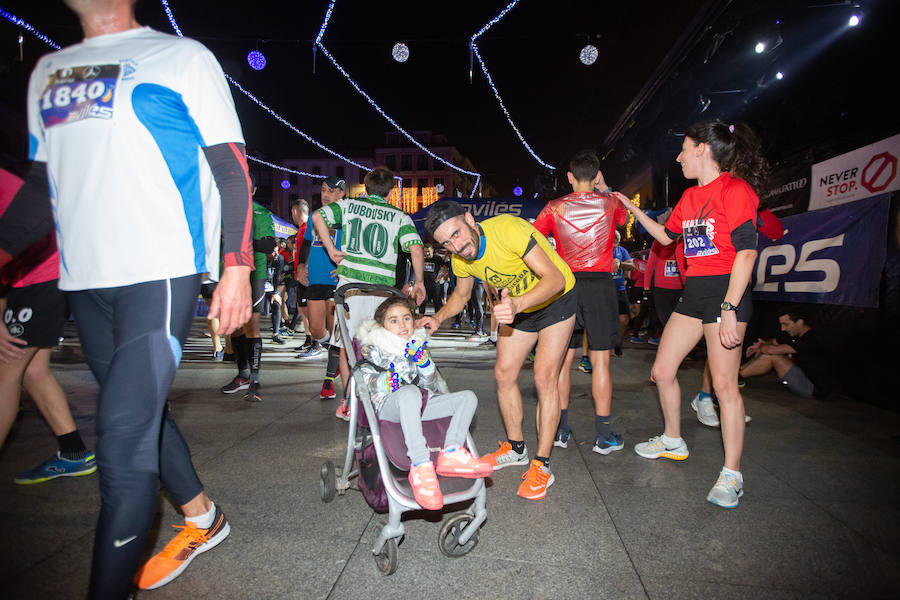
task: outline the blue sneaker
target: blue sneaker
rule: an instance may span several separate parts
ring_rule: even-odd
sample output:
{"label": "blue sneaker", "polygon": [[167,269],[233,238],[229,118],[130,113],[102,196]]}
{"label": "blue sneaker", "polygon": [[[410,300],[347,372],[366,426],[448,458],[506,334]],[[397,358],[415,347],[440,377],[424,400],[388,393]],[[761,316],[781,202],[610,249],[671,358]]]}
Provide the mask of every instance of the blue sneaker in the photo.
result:
{"label": "blue sneaker", "polygon": [[582,359],[578,367],[581,371],[588,374],[592,373],[592,366],[589,358],[585,356]]}
{"label": "blue sneaker", "polygon": [[624,443],[622,437],[614,433],[612,433],[608,439],[602,440],[598,437],[596,438],[592,450],[598,454],[607,455],[614,451],[622,450],[624,447]]}
{"label": "blue sneaker", "polygon": [[659,345],[660,338],[658,337],[651,337],[647,340],[649,344],[654,345]]}
{"label": "blue sneaker", "polygon": [[637,336],[632,336],[630,340],[632,344],[633,343],[645,343],[645,341],[641,338]]}
{"label": "blue sneaker", "polygon": [[572,435],[572,431],[570,427],[558,429],[553,444],[554,447],[567,448],[568,442]]}
{"label": "blue sneaker", "polygon": [[69,460],[61,457],[59,452],[42,464],[28,471],[15,475],[14,484],[26,485],[44,482],[59,477],[68,477],[89,475],[97,471],[97,466],[94,453],[89,451],[83,458],[76,460]]}

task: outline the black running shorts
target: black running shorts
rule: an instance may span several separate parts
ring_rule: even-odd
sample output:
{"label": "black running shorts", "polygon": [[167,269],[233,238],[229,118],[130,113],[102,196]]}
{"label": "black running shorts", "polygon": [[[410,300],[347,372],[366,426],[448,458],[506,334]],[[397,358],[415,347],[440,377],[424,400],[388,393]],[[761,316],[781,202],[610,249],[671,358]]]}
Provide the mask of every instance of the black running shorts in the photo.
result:
{"label": "black running shorts", "polygon": [[311,301],[319,301],[334,300],[335,285],[319,284],[314,284],[306,287],[306,300]]}
{"label": "black running shorts", "polygon": [[58,288],[58,279],[19,288],[11,288],[7,297],[7,307],[3,315],[4,324],[11,336],[27,341],[27,347],[52,347],[57,345],[63,328],[65,316],[65,301],[63,293]]}
{"label": "black running shorts", "polygon": [[[701,319],[703,324],[716,323],[721,316],[721,304],[724,300],[729,285],[730,275],[720,275],[686,277],[684,289],[674,312],[694,318]],[[749,284],[736,308],[737,321],[744,323],[749,322],[752,312],[752,302]]]}
{"label": "black running shorts", "polygon": [[266,279],[251,278],[250,278],[251,287],[252,313],[261,314],[263,308],[265,296],[266,295],[265,288]]}
{"label": "black running shorts", "polygon": [[576,311],[576,297],[574,288],[540,310],[528,313],[520,313],[516,315],[513,322],[510,326],[518,330],[528,332],[537,332],[563,321],[574,315]]}
{"label": "black running shorts", "polygon": [[575,289],[577,300],[576,325],[568,348],[581,348],[583,336],[587,333],[589,350],[609,350],[621,344],[617,313],[618,295],[615,284],[609,273],[589,273],[577,272]]}

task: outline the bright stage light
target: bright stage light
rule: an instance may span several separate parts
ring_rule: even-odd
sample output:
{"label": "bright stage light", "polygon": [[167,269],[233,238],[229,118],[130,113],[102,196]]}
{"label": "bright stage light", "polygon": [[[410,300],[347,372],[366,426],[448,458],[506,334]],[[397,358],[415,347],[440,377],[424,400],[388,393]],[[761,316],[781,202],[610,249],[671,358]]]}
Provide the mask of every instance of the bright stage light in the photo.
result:
{"label": "bright stage light", "polygon": [[776,71],[775,77],[776,79],[781,80],[785,77],[784,76],[783,72],[779,71],[777,73]]}
{"label": "bright stage light", "polygon": [[251,68],[258,71],[264,69],[266,65],[266,61],[265,57],[262,53],[257,50],[254,50],[247,54],[247,62]]}
{"label": "bright stage light", "polygon": [[289,180],[285,179],[281,181],[281,187],[286,190],[290,188],[290,184]]}
{"label": "bright stage light", "polygon": [[851,27],[856,27],[860,22],[860,16],[856,14],[855,14],[850,17],[850,18],[848,22],[848,26]]}
{"label": "bright stage light", "polygon": [[513,193],[515,197],[519,197],[522,196],[523,192],[523,188],[521,186],[517,186],[513,189]]}
{"label": "bright stage light", "polygon": [[762,42],[758,42],[755,47],[755,51],[757,54],[761,54],[765,51],[766,47],[766,45]]}

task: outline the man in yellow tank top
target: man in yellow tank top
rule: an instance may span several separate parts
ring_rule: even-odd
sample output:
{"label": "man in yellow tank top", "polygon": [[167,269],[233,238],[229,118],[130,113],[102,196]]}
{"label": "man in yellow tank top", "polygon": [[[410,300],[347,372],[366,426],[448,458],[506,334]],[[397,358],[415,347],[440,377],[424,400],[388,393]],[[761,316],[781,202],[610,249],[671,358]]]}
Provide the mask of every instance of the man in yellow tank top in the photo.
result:
{"label": "man in yellow tank top", "polygon": [[[424,224],[436,241],[453,253],[451,266],[457,278],[456,288],[442,309],[433,316],[420,319],[416,324],[436,331],[443,321],[458,314],[467,302],[476,277],[482,280],[492,299],[494,316],[502,326],[497,343],[497,362],[495,368],[498,400],[508,439],[498,449],[483,458],[493,463],[495,470],[512,465],[530,465],[518,490],[519,496],[535,500],[543,498],[555,478],[549,468],[549,458],[560,413],[557,382],[563,357],[573,330],[575,318],[574,276],[568,266],[557,254],[544,236],[525,220],[509,215],[501,215],[476,223],[472,215],[456,202],[444,201],[433,205]],[[534,379],[538,395],[537,420],[538,441],[536,458],[529,463],[522,427],[523,414],[522,399],[517,380],[522,365],[535,344]]]}

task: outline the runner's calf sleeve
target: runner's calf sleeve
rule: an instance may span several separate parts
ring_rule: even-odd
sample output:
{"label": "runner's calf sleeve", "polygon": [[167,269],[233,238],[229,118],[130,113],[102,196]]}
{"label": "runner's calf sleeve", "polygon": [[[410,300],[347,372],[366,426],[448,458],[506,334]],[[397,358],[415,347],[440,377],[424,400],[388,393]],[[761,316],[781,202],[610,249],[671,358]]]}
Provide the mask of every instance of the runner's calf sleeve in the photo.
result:
{"label": "runner's calf sleeve", "polygon": [[249,355],[246,336],[242,333],[238,334],[232,334],[231,338],[232,348],[234,352],[239,373],[242,377],[249,378],[250,369],[249,362]]}
{"label": "runner's calf sleeve", "polygon": [[257,383],[259,382],[259,373],[262,349],[262,342],[261,338],[258,337],[254,338],[246,338],[249,347],[250,369],[250,378],[252,382]]}
{"label": "runner's calf sleeve", "polygon": [[335,345],[330,345],[328,349],[328,360],[326,370],[326,377],[334,379],[339,369],[340,357],[340,347],[336,347]]}

